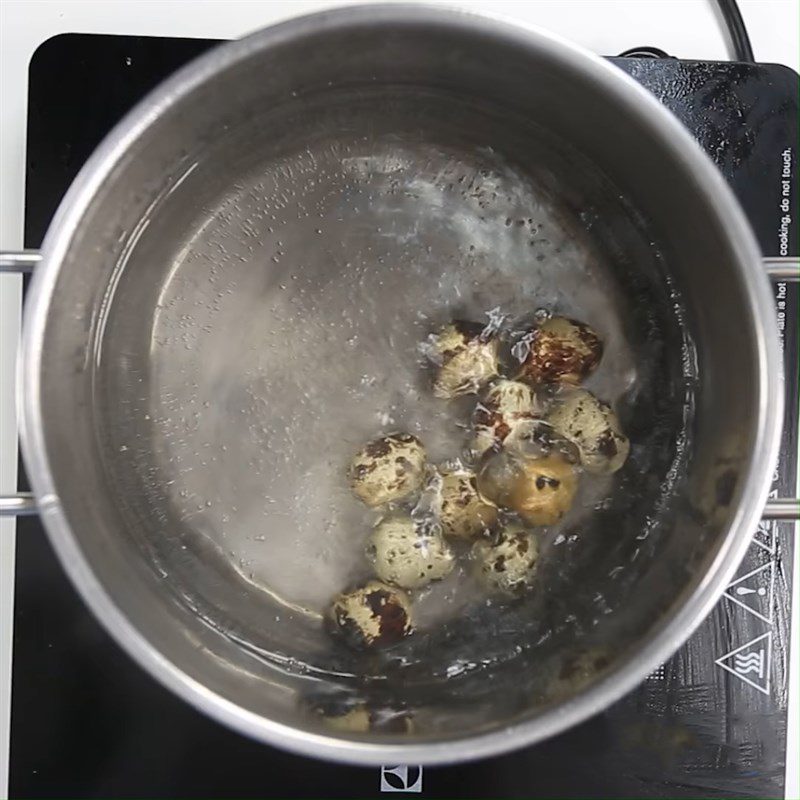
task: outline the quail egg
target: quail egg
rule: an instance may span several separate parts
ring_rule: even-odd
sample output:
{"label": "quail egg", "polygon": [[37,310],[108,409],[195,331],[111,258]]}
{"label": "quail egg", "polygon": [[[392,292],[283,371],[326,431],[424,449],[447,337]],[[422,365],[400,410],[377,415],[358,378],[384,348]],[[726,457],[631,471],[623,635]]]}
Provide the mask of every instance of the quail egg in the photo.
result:
{"label": "quail egg", "polygon": [[416,589],[447,576],[452,571],[455,562],[453,553],[443,539],[438,530],[426,530],[426,526],[406,514],[390,516],[380,521],[370,537],[367,552],[373,562],[376,574],[382,580],[405,589]]}
{"label": "quail egg", "polygon": [[548,693],[551,699],[561,699],[572,695],[589,684],[610,666],[613,660],[610,652],[604,647],[590,647],[571,653],[564,657],[552,682]]}
{"label": "quail egg", "polygon": [[388,707],[376,707],[361,703],[341,708],[315,708],[311,710],[321,718],[326,727],[337,732],[356,733],[378,732],[385,733],[406,734],[414,731],[414,720],[407,710]]}
{"label": "quail egg", "polygon": [[324,718],[327,726],[332,729],[340,732],[359,733],[376,732],[398,734],[408,734],[414,732],[414,722],[411,716],[406,712],[380,709],[376,711],[363,706],[354,709],[343,715]]}
{"label": "quail egg", "polygon": [[479,576],[482,582],[490,588],[508,594],[517,594],[531,585],[535,573],[538,556],[538,545],[535,536],[518,525],[510,525],[501,532],[496,544],[485,540],[478,540],[473,547],[473,556]]}
{"label": "quail egg", "polygon": [[628,457],[630,446],[628,439],[622,432],[616,415],[609,405],[601,401],[588,391],[581,389],[569,392],[547,415],[548,422],[556,432],[575,445],[579,453],[581,463],[587,472],[598,474],[610,474],[620,469]]}
{"label": "quail egg", "polygon": [[512,437],[525,428],[540,410],[532,389],[523,382],[508,380],[500,380],[491,387],[477,406],[473,415],[473,425],[475,434],[472,444],[472,449],[481,455],[493,447],[501,445],[508,437]]}
{"label": "quail egg", "polygon": [[484,329],[480,324],[458,321],[449,324],[429,338],[427,350],[429,356],[437,368],[433,389],[435,396],[446,399],[477,392],[498,374],[498,346],[496,338],[484,335]]}
{"label": "quail egg", "polygon": [[595,369],[601,358],[603,350],[602,342],[595,332],[585,323],[563,317],[551,317],[527,336],[528,351],[523,361],[517,378],[533,384],[551,384],[578,385]]}
{"label": "quail egg", "polygon": [[474,472],[464,469],[441,472],[441,482],[439,490],[438,518],[443,533],[447,536],[465,539],[472,538],[491,528],[496,523],[498,511],[496,507],[486,502],[480,495],[477,488],[477,479]]}
{"label": "quail egg", "polygon": [[327,727],[337,732],[356,733],[365,733],[370,731],[371,727],[371,721],[369,711],[363,706],[357,706],[343,713],[336,715],[324,715],[323,719]]}
{"label": "quail egg", "polygon": [[363,447],[354,457],[349,468],[350,485],[355,495],[370,507],[377,507],[389,502],[398,500],[419,489],[424,480],[426,456],[423,445],[415,436],[405,433],[394,433],[373,440]]}
{"label": "quail egg", "polygon": [[577,488],[577,476],[571,463],[559,453],[553,453],[541,458],[528,458],[510,451],[502,451],[487,459],[478,475],[478,489],[482,496],[491,502],[515,512],[528,525],[540,526],[556,524],[571,507]]}
{"label": "quail egg", "polygon": [[330,617],[334,631],[342,636],[347,643],[356,648],[367,648],[395,644],[412,632],[411,609],[408,597],[401,591],[382,582],[373,580],[361,587],[336,597],[331,608]]}

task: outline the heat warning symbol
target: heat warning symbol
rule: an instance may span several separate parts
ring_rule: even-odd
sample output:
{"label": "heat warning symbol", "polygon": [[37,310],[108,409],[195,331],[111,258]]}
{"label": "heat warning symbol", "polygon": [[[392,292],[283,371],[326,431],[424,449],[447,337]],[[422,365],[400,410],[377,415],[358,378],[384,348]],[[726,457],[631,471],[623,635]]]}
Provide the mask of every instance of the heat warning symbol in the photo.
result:
{"label": "heat warning symbol", "polygon": [[745,644],[717,659],[715,663],[730,673],[764,694],[769,695],[770,691],[771,658],[772,642],[772,633],[768,632],[753,639]]}

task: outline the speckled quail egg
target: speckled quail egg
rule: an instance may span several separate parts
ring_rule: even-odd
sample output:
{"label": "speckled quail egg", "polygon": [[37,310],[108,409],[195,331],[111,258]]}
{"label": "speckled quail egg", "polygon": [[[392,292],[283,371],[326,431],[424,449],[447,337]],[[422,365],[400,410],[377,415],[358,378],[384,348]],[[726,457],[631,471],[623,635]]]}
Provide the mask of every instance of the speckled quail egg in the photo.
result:
{"label": "speckled quail egg", "polygon": [[424,480],[426,456],[423,445],[415,436],[405,433],[394,433],[373,440],[363,447],[354,457],[349,468],[350,485],[354,494],[368,506],[375,507],[400,499],[419,489]]}
{"label": "speckled quail egg", "polygon": [[369,732],[371,728],[370,714],[366,707],[362,706],[358,706],[338,715],[331,714],[322,716],[327,727],[338,732],[361,733]]}
{"label": "speckled quail egg", "polygon": [[466,469],[455,469],[441,472],[441,483],[439,489],[438,511],[437,515],[444,535],[464,539],[472,538],[491,528],[496,523],[498,512],[497,508],[484,500],[480,495],[477,488],[477,479],[475,473]]}
{"label": "speckled quail egg", "polygon": [[515,512],[528,525],[541,526],[556,524],[571,507],[577,487],[577,476],[571,463],[560,454],[555,453],[539,458],[529,458],[510,451],[501,451],[486,460],[478,475],[478,489],[483,497],[495,504]]}
{"label": "speckled quail egg", "polygon": [[341,635],[348,644],[356,648],[368,648],[395,644],[413,631],[409,598],[402,591],[379,581],[371,580],[363,586],[352,591],[340,594],[334,601],[331,608],[330,617],[334,632]]}
{"label": "speckled quail egg", "polygon": [[547,421],[556,432],[575,445],[579,453],[581,463],[587,472],[598,474],[609,474],[619,470],[628,457],[630,446],[628,439],[622,432],[616,415],[608,404],[601,401],[588,391],[580,389],[566,393],[547,415]]}
{"label": "speckled quail egg", "polygon": [[509,594],[518,594],[531,585],[536,569],[538,554],[538,546],[535,536],[518,525],[510,525],[501,532],[496,543],[480,539],[473,547],[473,554],[478,574],[482,582],[491,589]]}
{"label": "speckled quail egg", "polygon": [[446,399],[477,392],[498,374],[498,347],[496,338],[484,334],[484,329],[480,324],[457,321],[447,325],[429,338],[427,353],[436,366],[436,374],[433,386],[435,396]]}
{"label": "speckled quail egg", "polygon": [[474,438],[471,446],[479,455],[491,448],[502,444],[508,437],[512,437],[527,426],[540,411],[534,393],[530,387],[523,382],[508,380],[500,380],[492,386],[478,404],[473,415]]}
{"label": "speckled quail egg", "polygon": [[551,699],[559,699],[570,696],[589,684],[610,666],[613,660],[610,652],[604,647],[591,647],[568,654],[564,657],[549,688],[548,694]]}
{"label": "speckled quail egg", "polygon": [[315,713],[319,715],[326,727],[337,732],[358,733],[376,732],[402,734],[412,733],[414,729],[414,722],[409,712],[391,708],[375,708],[362,704],[347,708],[339,709],[315,709]]}
{"label": "speckled quail egg", "polygon": [[375,528],[369,540],[367,552],[374,565],[376,574],[382,580],[405,589],[416,589],[447,576],[452,571],[455,562],[454,555],[437,529],[430,530],[407,514],[396,514],[381,520]]}
{"label": "speckled quail egg", "polygon": [[603,350],[602,342],[595,332],[585,323],[563,317],[551,317],[530,333],[526,339],[528,350],[523,361],[517,378],[533,384],[551,384],[578,385],[595,369],[601,358]]}

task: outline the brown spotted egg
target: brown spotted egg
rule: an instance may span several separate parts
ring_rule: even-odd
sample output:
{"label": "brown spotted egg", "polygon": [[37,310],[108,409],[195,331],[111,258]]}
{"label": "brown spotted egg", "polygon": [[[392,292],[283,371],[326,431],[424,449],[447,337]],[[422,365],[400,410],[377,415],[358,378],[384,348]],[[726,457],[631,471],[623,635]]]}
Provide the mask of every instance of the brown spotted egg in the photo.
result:
{"label": "brown spotted egg", "polygon": [[374,732],[400,734],[406,734],[414,732],[414,721],[408,712],[403,710],[399,711],[391,709],[373,709],[365,705],[360,705],[338,714],[321,714],[324,724],[330,729],[338,732],[353,733],[361,733]]}
{"label": "brown spotted egg", "polygon": [[433,385],[433,392],[438,398],[448,399],[467,394],[476,393],[498,374],[498,344],[495,338],[484,334],[485,329],[480,324],[458,321],[447,325],[437,333],[431,335],[426,350],[429,357],[436,366],[436,373]]}
{"label": "brown spotted egg", "polygon": [[396,514],[381,520],[375,528],[370,538],[367,550],[368,556],[373,562],[376,574],[382,580],[405,589],[417,589],[447,576],[453,569],[455,562],[454,555],[437,530],[430,530],[407,514]]}
{"label": "brown spotted egg", "polygon": [[558,671],[551,683],[548,693],[551,699],[563,699],[576,693],[591,683],[613,663],[613,655],[606,647],[590,647],[575,652],[569,653],[562,658]]}
{"label": "brown spotted egg", "polygon": [[369,507],[377,507],[392,501],[400,500],[420,488],[424,480],[426,456],[423,445],[415,436],[405,433],[394,433],[373,440],[358,451],[352,461],[349,470],[350,485],[353,493]]}
{"label": "brown spotted egg", "polygon": [[414,732],[414,721],[411,712],[404,708],[360,699],[350,695],[331,695],[324,693],[319,695],[299,698],[299,707],[305,713],[311,715],[314,721],[321,721],[326,728],[339,732],[354,733],[374,732],[404,734]]}
{"label": "brown spotted egg", "polygon": [[330,619],[334,632],[342,636],[345,642],[355,648],[369,648],[389,645],[397,643],[412,632],[411,611],[410,602],[404,592],[379,581],[372,580],[362,587],[339,595],[333,602],[330,613]]}
{"label": "brown spotted egg", "polygon": [[549,384],[578,385],[594,370],[602,357],[603,347],[602,342],[593,329],[584,323],[563,317],[552,317],[533,330],[523,341],[527,343],[527,351],[516,379],[536,385]]}
{"label": "brown spotted egg", "polygon": [[566,393],[547,415],[547,421],[557,433],[575,445],[579,453],[581,464],[587,472],[598,474],[610,474],[620,469],[627,459],[630,448],[629,441],[622,431],[616,415],[609,405],[601,401],[587,390],[579,389]]}
{"label": "brown spotted egg", "polygon": [[370,731],[372,726],[369,712],[365,706],[358,706],[339,714],[321,715],[327,727],[337,732],[354,733],[365,733]]}
{"label": "brown spotted egg", "polygon": [[464,539],[471,539],[492,528],[497,519],[498,512],[497,508],[484,500],[480,495],[477,488],[477,479],[475,473],[466,469],[454,469],[441,472],[441,481],[439,489],[437,516],[443,532],[446,536]]}
{"label": "brown spotted egg", "polygon": [[518,525],[509,525],[500,534],[495,543],[481,539],[474,544],[472,553],[479,579],[489,588],[506,594],[518,594],[530,586],[535,574],[538,557],[538,546],[535,536]]}
{"label": "brown spotted egg", "polygon": [[481,495],[491,502],[516,513],[527,525],[544,526],[557,523],[571,507],[577,488],[577,476],[571,463],[559,453],[552,453],[540,458],[529,458],[511,451],[502,451],[485,460],[478,477],[478,488]]}
{"label": "brown spotted egg", "polygon": [[512,438],[529,427],[540,411],[534,392],[528,385],[519,381],[500,380],[488,390],[478,404],[473,414],[474,437],[470,447],[479,455],[494,447],[502,445],[508,438]]}

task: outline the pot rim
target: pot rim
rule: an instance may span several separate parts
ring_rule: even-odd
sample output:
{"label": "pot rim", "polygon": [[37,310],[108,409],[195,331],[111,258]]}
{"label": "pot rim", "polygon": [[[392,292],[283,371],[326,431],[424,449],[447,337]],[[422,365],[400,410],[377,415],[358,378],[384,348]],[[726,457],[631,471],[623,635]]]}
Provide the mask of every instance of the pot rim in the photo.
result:
{"label": "pot rim", "polygon": [[[297,17],[212,49],[174,74],[140,102],[101,143],[74,180],[49,227],[26,305],[17,380],[22,449],[44,526],[65,571],[89,607],[120,646],[160,683],[217,721],[265,743],[311,757],[362,765],[401,763],[437,765],[487,757],[541,741],[596,714],[634,688],[677,649],[707,615],[724,590],[745,553],[768,495],[778,451],[783,417],[782,364],[769,284],[761,265],[760,252],[745,215],[723,177],[680,122],[638,83],[602,58],[554,34],[493,16],[416,4],[350,6]],[[338,736],[316,734],[279,723],[245,709],[208,689],[162,655],[116,606],[95,575],[71,531],[55,486],[45,445],[39,375],[46,321],[61,266],[75,231],[92,198],[129,146],[153,121],[207,79],[262,50],[322,30],[332,31],[365,22],[384,25],[423,24],[496,37],[511,44],[537,49],[568,69],[590,75],[600,90],[643,122],[663,148],[695,176],[698,191],[725,227],[743,274],[753,317],[758,324],[756,343],[761,391],[753,452],[747,467],[747,483],[725,539],[702,579],[677,610],[647,635],[632,658],[586,690],[536,716],[487,733],[435,742],[381,744]]]}

